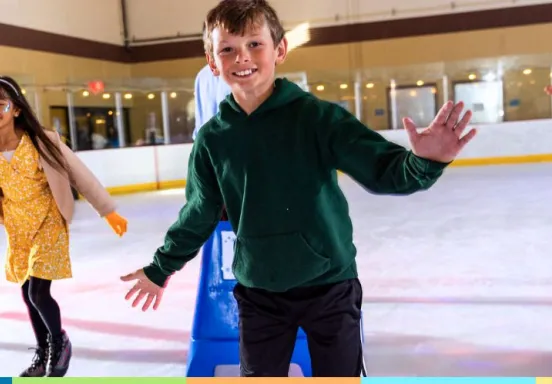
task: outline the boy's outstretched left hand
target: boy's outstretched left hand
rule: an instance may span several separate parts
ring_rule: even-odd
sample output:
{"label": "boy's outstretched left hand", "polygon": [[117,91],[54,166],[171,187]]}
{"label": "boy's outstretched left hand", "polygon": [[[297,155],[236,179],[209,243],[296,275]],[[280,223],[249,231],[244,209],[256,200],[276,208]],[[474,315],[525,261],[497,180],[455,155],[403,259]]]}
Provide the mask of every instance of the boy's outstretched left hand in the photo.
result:
{"label": "boy's outstretched left hand", "polygon": [[461,101],[455,105],[450,101],[444,105],[428,128],[418,133],[417,128],[412,120],[408,118],[403,118],[403,125],[409,136],[413,153],[420,157],[439,162],[446,163],[453,161],[462,149],[476,134],[476,130],[473,129],[463,136],[462,135],[465,129],[469,123],[472,115],[471,111],[468,111],[460,118],[464,105]]}
{"label": "boy's outstretched left hand", "polygon": [[132,288],[128,292],[125,297],[125,300],[129,300],[137,293],[138,293],[132,304],[132,308],[138,306],[144,297],[147,297],[145,302],[142,307],[142,311],[147,311],[152,303],[153,301],[153,309],[157,310],[161,302],[164,290],[165,289],[157,285],[148,279],[142,268],[121,278],[122,281],[129,281],[138,280]]}

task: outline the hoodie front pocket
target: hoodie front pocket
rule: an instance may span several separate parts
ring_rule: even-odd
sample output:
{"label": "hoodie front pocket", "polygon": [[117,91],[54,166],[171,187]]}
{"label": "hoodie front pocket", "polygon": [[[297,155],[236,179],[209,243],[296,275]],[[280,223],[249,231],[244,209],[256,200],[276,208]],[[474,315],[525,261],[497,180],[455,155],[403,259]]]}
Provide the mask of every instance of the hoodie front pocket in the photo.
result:
{"label": "hoodie front pocket", "polygon": [[330,269],[330,259],[316,252],[306,241],[301,233],[295,232],[286,234],[257,237],[237,237],[234,262],[234,273],[238,281],[246,286],[265,289],[272,291],[283,291],[300,286],[322,275]]}

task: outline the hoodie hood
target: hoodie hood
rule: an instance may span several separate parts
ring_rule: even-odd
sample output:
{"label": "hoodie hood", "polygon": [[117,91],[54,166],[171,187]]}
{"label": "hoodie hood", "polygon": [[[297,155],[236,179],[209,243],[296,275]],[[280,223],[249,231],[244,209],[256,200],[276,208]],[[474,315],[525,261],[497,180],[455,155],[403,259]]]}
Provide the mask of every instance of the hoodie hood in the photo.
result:
{"label": "hoodie hood", "polygon": [[[285,78],[277,78],[274,83],[274,88],[273,92],[266,101],[259,106],[250,116],[253,116],[265,113],[275,109],[278,109],[290,104],[303,97],[307,97],[309,94],[302,89],[296,84]],[[247,118],[246,114],[238,104],[231,93],[220,103],[220,110],[217,119],[222,122],[228,121],[237,117]]]}

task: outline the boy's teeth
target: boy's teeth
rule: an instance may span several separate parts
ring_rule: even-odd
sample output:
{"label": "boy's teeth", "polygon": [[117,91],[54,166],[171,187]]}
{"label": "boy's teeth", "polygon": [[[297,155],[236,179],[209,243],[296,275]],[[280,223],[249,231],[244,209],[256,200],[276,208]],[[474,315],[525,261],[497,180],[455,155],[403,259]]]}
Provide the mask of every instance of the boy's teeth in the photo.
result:
{"label": "boy's teeth", "polygon": [[239,76],[244,76],[248,75],[252,73],[252,70],[250,69],[248,70],[242,71],[235,73]]}

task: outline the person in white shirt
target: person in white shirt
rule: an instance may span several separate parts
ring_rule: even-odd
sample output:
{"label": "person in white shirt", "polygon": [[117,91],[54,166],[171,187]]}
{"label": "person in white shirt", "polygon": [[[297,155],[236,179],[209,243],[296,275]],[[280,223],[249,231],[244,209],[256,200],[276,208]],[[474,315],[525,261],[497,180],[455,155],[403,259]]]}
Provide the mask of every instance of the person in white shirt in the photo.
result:
{"label": "person in white shirt", "polygon": [[230,92],[229,87],[220,76],[215,76],[208,65],[205,65],[197,75],[195,81],[195,126],[193,134],[194,141],[197,133],[202,126],[214,116],[218,113],[219,104],[223,101]]}

